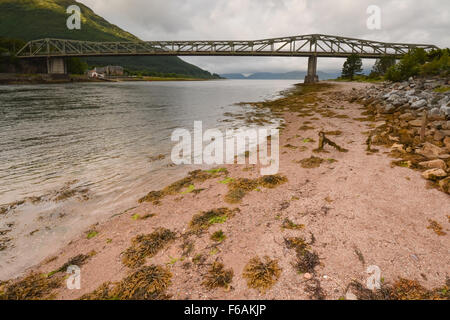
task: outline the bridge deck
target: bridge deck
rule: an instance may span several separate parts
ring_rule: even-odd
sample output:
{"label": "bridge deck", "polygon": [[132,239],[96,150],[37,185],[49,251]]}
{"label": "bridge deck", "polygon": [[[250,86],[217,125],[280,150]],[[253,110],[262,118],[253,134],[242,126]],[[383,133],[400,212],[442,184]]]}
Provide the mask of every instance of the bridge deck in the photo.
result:
{"label": "bridge deck", "polygon": [[308,35],[249,41],[222,40],[218,41],[169,41],[125,42],[97,42],[57,39],[41,39],[28,42],[16,55],[21,58],[56,57],[120,56],[255,56],[269,56],[292,57],[305,56],[328,57],[347,57],[354,53],[364,58],[378,58],[382,56],[389,56],[400,57],[415,48],[422,48],[426,50],[438,49],[433,45],[394,43],[389,43],[351,38],[314,34]]}

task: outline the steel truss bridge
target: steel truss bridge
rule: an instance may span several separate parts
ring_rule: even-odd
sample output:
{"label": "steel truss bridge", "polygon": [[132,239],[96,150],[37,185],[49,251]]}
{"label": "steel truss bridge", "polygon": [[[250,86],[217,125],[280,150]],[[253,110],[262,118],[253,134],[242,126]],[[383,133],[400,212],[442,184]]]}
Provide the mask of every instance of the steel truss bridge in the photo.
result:
{"label": "steel truss bridge", "polygon": [[[386,56],[398,58],[416,48],[421,48],[427,50],[438,49],[435,45],[396,43],[391,43],[336,36],[317,34],[256,40],[184,41],[147,41],[125,42],[98,42],[58,39],[44,39],[29,41],[17,54],[18,58],[45,58],[49,59],[75,57],[122,56],[262,56],[297,57],[309,57],[308,74],[312,76],[316,74],[317,57],[337,57],[344,58],[356,53],[362,58],[370,58],[374,59]],[[55,69],[60,69],[57,62]],[[52,63],[48,63],[50,68]]]}

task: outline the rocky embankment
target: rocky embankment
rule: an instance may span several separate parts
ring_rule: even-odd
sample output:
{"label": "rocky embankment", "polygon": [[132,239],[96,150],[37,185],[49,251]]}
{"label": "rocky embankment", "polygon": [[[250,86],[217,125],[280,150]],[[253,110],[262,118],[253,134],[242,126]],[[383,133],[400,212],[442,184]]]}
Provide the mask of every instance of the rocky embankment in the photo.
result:
{"label": "rocky embankment", "polygon": [[450,78],[418,79],[411,78],[407,81],[399,83],[386,83],[361,90],[353,90],[351,100],[361,102],[368,110],[363,114],[368,116],[367,120],[374,121],[373,129],[369,134],[367,152],[377,152],[371,145],[384,145],[391,148],[391,155],[402,160],[393,161],[393,165],[412,168],[423,172],[422,176],[429,181],[431,185],[449,194],[450,179]]}

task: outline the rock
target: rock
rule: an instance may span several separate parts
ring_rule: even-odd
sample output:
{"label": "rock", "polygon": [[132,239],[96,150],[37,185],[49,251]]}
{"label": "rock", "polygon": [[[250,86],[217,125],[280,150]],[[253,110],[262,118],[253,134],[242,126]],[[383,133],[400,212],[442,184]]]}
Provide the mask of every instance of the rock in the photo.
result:
{"label": "rock", "polygon": [[423,148],[416,151],[417,153],[426,157],[430,159],[436,159],[438,158],[440,154],[444,154],[445,152],[443,149],[428,142],[425,142]]}
{"label": "rock", "polygon": [[348,291],[345,296],[346,300],[358,300],[356,295],[354,294],[350,291]]}
{"label": "rock", "polygon": [[396,90],[393,90],[383,96],[384,99],[389,99],[391,95],[397,94],[395,93],[399,91]]}
{"label": "rock", "polygon": [[444,170],[435,168],[434,169],[430,169],[422,173],[422,175],[425,179],[430,180],[439,180],[439,179],[447,177],[447,173]]}
{"label": "rock", "polygon": [[312,279],[312,275],[309,273],[305,273],[304,276],[305,279],[308,280]]}
{"label": "rock", "polygon": [[411,104],[411,108],[416,109],[422,108],[426,106],[427,105],[427,101],[424,99],[423,99],[416,101]]}
{"label": "rock", "polygon": [[398,151],[403,153],[406,151],[403,149],[403,145],[402,144],[394,143],[391,147],[391,151]]}
{"label": "rock", "polygon": [[440,141],[444,138],[444,134],[441,131],[437,130],[436,131],[433,137],[433,139],[436,141]]}
{"label": "rock", "polygon": [[401,114],[399,117],[400,120],[404,120],[408,121],[416,119],[415,118],[413,114],[408,112],[408,113]]}
{"label": "rock", "polygon": [[440,107],[440,113],[445,116],[450,116],[450,107],[448,106],[443,105],[443,106]]}
{"label": "rock", "polygon": [[438,108],[432,108],[428,113],[430,117],[439,116],[440,116],[441,112],[440,114],[440,109]]}
{"label": "rock", "polygon": [[450,177],[448,177],[439,181],[439,185],[442,190],[443,191],[447,193],[450,193]]}
{"label": "rock", "polygon": [[386,105],[381,105],[378,107],[378,111],[383,114],[391,114],[395,112],[395,108],[392,104],[388,104]]}
{"label": "rock", "polygon": [[418,119],[410,121],[409,120],[409,125],[413,126],[414,127],[422,127],[422,120]]}
{"label": "rock", "polygon": [[450,151],[450,137],[448,136],[444,138],[443,142],[447,150]]}
{"label": "rock", "polygon": [[420,162],[419,165],[425,168],[432,169],[440,169],[445,170],[447,169],[447,165],[446,164],[443,160],[439,159],[435,159],[437,160],[426,161],[424,162]]}

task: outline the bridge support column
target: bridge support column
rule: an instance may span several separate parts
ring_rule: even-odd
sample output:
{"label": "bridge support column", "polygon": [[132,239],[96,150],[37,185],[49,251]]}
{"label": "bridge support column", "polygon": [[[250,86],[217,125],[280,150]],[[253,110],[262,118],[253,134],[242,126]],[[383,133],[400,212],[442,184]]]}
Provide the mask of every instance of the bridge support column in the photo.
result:
{"label": "bridge support column", "polygon": [[67,63],[66,58],[63,58],[58,57],[54,58],[47,58],[47,73],[50,74],[66,74],[68,73],[67,68]]}
{"label": "bridge support column", "polygon": [[307,74],[305,77],[304,83],[314,83],[319,81],[319,79],[317,73],[317,56],[309,56],[308,61],[308,67]]}

